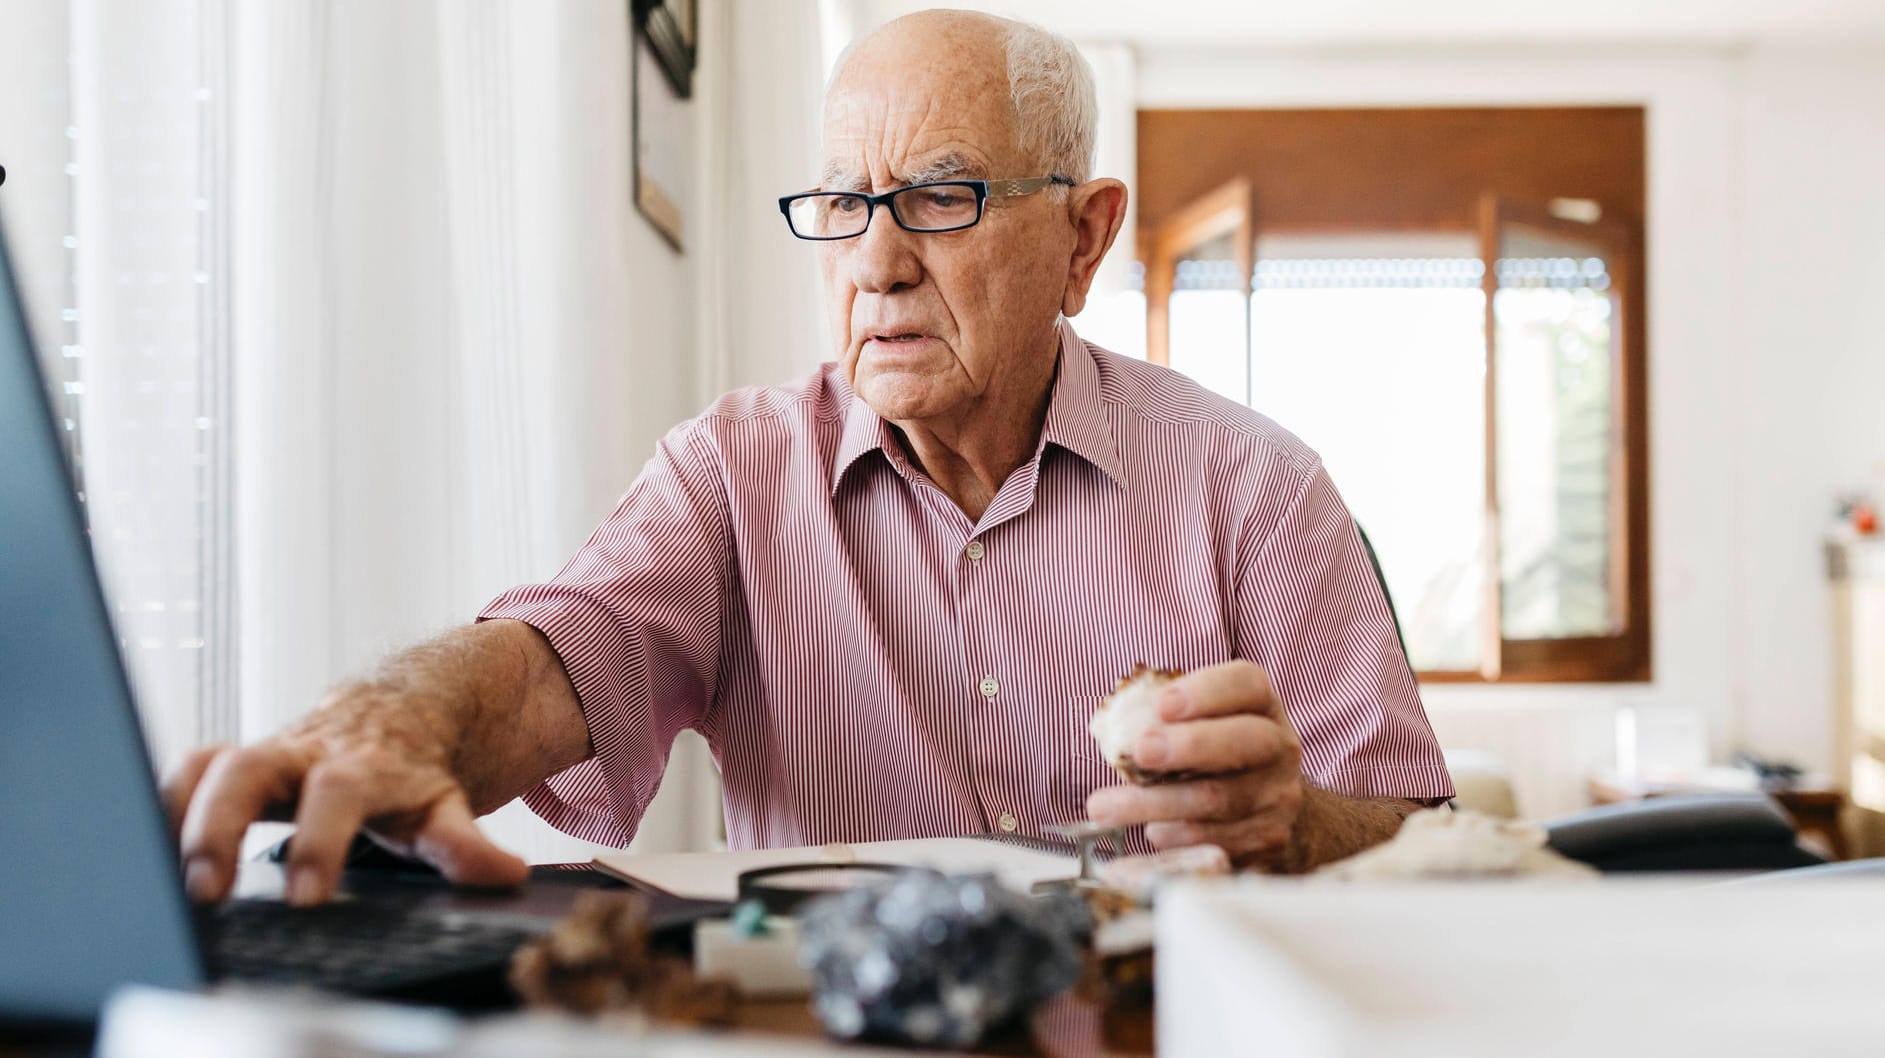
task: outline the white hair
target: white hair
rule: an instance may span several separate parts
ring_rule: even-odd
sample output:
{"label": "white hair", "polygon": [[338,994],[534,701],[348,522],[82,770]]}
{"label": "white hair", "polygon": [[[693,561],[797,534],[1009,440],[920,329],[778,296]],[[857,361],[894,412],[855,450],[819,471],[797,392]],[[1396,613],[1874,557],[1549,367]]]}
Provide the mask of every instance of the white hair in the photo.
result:
{"label": "white hair", "polygon": [[[1079,184],[1091,178],[1097,129],[1097,98],[1091,66],[1071,40],[1033,24],[1009,19],[996,19],[1007,26],[1005,53],[1018,145],[1046,166],[1042,175],[1064,176]],[[843,48],[832,65],[827,90],[860,41],[854,40]]]}
{"label": "white hair", "polygon": [[1065,176],[1080,184],[1091,178],[1097,122],[1097,97],[1090,65],[1071,40],[1029,23],[1013,22],[1006,43],[1006,58],[1019,147],[1046,165],[1045,175]]}

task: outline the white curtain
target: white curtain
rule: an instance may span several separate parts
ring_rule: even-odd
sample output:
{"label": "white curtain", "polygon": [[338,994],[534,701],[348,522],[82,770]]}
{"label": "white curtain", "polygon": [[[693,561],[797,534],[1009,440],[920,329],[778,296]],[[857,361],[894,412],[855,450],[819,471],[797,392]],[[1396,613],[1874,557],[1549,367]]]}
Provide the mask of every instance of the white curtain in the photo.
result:
{"label": "white curtain", "polygon": [[[813,180],[822,67],[818,1],[701,4],[700,62],[688,125],[696,137],[685,255],[673,252],[632,205],[629,6],[619,0],[452,0],[391,4],[368,0],[155,0],[133,5],[71,0],[75,303],[62,316],[72,326],[97,545],[159,758],[201,741],[262,738],[316,705],[327,687],[401,645],[465,621],[503,587],[552,575],[614,505],[663,433],[725,388],[798,376],[827,355],[813,255],[786,233],[772,200]],[[720,835],[717,782],[702,743],[684,739],[637,845],[648,849],[706,847]],[[515,804],[491,819],[500,840],[535,860],[586,858],[591,847],[554,833]],[[44,215],[21,227],[64,230]]]}
{"label": "white curtain", "polygon": [[231,286],[224,229],[229,207],[221,152],[226,141],[223,6],[215,0],[186,4],[115,5],[98,0],[76,0],[69,6],[71,168],[70,307],[61,314],[71,336],[62,353],[78,364],[70,415],[78,426],[83,495],[116,627],[140,697],[154,756],[161,767],[190,745],[236,737],[234,649],[227,633],[233,606],[229,494],[230,444],[227,301]]}
{"label": "white curtain", "polygon": [[[239,466],[237,495],[244,737],[259,737],[312,706],[327,685],[402,644],[464,621],[503,587],[553,574],[615,503],[663,431],[698,407],[693,269],[664,245],[631,205],[627,5],[484,0],[399,4],[357,2],[244,5],[237,20],[235,142]],[[589,850],[510,808],[494,824],[502,839],[536,859],[584,858]],[[710,839],[718,815],[687,799],[644,833],[653,846],[680,847]]]}

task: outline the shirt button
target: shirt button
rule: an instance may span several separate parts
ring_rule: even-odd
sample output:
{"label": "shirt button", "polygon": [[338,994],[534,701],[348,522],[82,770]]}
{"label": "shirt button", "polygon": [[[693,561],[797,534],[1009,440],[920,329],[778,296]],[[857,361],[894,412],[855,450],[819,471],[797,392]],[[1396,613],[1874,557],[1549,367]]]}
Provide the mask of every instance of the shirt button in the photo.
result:
{"label": "shirt button", "polygon": [[978,689],[985,698],[993,699],[999,693],[999,685],[993,676],[986,676],[979,682]]}
{"label": "shirt button", "polygon": [[973,540],[968,543],[966,550],[967,556],[973,561],[978,561],[985,555],[985,549],[983,544],[978,540]]}
{"label": "shirt button", "polygon": [[1016,819],[1012,814],[1004,812],[999,818],[999,823],[1000,829],[1004,832],[1012,833],[1017,829],[1018,823]]}

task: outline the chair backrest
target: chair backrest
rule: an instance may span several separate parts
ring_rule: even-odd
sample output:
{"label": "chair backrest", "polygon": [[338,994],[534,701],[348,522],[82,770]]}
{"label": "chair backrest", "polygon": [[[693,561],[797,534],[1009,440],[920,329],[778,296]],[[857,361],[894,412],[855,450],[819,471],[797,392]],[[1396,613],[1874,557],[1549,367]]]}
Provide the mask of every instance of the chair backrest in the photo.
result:
{"label": "chair backrest", "polygon": [[[1355,527],[1371,565],[1387,605],[1403,650],[1403,656],[1407,656],[1407,646],[1404,632],[1378,557],[1370,539],[1358,521],[1355,521]],[[1411,657],[1409,663],[1411,668]]]}

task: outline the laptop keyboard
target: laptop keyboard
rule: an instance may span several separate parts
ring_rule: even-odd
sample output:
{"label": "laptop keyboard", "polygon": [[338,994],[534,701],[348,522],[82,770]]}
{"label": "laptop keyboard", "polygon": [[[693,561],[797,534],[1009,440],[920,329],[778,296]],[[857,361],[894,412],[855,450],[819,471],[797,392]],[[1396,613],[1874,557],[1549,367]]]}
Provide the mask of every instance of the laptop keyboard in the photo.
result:
{"label": "laptop keyboard", "polygon": [[299,909],[271,900],[234,900],[219,907],[212,920],[212,952],[221,977],[305,985],[361,995],[386,995],[410,991],[447,978],[502,972],[515,950],[535,932],[491,917],[383,902],[343,902]]}

